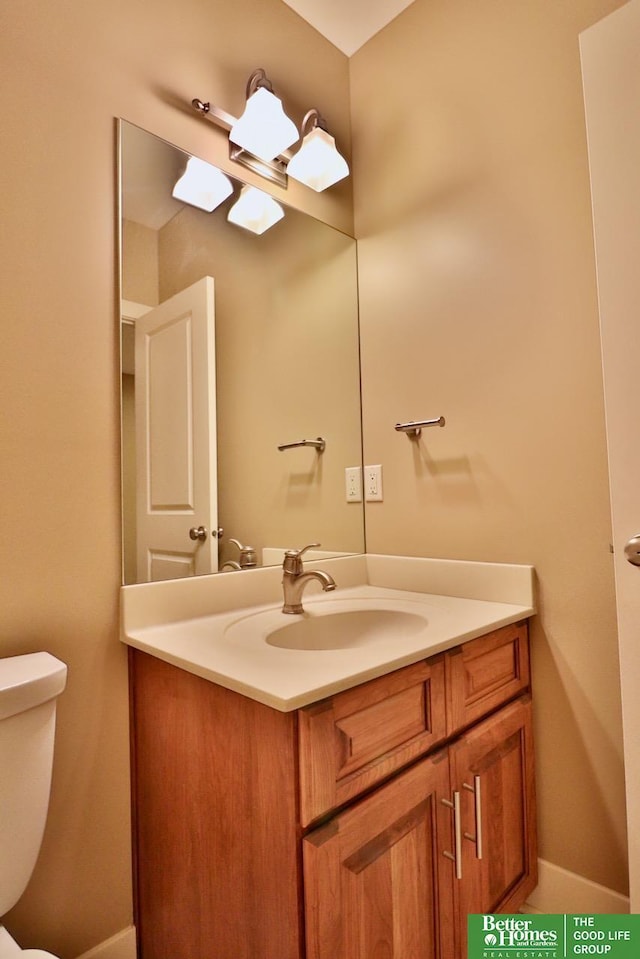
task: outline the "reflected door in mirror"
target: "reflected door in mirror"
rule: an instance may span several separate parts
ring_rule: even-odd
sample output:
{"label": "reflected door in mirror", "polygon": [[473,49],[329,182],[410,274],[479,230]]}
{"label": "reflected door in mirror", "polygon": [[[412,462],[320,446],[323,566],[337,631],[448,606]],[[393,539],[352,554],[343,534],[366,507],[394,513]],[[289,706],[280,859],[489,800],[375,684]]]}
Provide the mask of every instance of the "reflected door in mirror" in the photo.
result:
{"label": "reflected door in mirror", "polygon": [[137,561],[137,582],[149,582],[218,571],[217,542],[210,532],[217,529],[216,432],[214,296],[214,280],[206,277],[171,297],[136,321],[135,338]]}

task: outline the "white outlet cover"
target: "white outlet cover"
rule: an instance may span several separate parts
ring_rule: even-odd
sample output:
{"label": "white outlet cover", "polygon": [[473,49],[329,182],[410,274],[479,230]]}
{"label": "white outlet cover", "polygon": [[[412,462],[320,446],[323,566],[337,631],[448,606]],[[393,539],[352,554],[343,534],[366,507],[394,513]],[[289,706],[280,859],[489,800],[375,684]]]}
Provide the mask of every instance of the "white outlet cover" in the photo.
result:
{"label": "white outlet cover", "polygon": [[362,472],[361,467],[347,467],[345,470],[345,496],[347,502],[362,502]]}
{"label": "white outlet cover", "polygon": [[373,465],[365,466],[365,500],[368,502],[378,502],[383,500],[382,475],[382,466],[379,464]]}

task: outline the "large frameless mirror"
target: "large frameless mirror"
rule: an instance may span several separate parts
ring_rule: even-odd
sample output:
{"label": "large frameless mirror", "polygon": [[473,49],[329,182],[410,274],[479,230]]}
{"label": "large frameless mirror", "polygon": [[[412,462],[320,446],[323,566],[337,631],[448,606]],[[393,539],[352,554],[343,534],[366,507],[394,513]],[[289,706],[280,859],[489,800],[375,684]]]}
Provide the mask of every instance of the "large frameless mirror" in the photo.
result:
{"label": "large frameless mirror", "polygon": [[364,551],[364,528],[362,504],[347,500],[344,469],[361,465],[361,433],[356,248],[354,239],[299,211],[283,206],[284,217],[260,235],[232,222],[244,184],[230,177],[230,194],[211,213],[173,196],[176,184],[186,172],[189,154],[137,127],[120,120],[122,404],[124,583],[131,584],[280,563],[283,549],[319,542],[322,556]]}

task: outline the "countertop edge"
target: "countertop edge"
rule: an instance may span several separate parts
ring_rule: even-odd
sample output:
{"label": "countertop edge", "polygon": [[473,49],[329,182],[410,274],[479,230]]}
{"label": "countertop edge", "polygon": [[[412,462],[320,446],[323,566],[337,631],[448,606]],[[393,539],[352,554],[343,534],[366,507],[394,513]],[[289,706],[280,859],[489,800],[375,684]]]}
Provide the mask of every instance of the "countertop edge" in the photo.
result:
{"label": "countertop edge", "polygon": [[184,659],[172,651],[160,648],[144,638],[145,631],[132,630],[121,638],[129,646],[193,674],[281,712],[290,712],[311,705],[338,693],[438,654],[495,630],[532,617],[537,612],[533,606],[518,606],[514,608],[514,604],[504,604],[510,606],[510,612],[489,622],[485,621],[476,626],[454,633],[430,645],[421,647],[382,663],[368,667],[347,677],[343,677],[285,699],[234,677],[219,672],[198,662]]}

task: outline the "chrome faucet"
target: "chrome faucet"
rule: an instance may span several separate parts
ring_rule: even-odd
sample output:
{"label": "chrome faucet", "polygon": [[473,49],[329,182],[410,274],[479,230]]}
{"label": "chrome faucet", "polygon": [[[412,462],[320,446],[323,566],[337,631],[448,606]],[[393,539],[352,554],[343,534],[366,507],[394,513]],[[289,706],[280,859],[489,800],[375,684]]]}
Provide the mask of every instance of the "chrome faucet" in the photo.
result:
{"label": "chrome faucet", "polygon": [[252,568],[257,565],[256,552],[253,546],[243,546],[236,538],[232,538],[228,541],[239,549],[239,557],[238,564],[240,569]]}
{"label": "chrome faucet", "polygon": [[283,565],[283,578],[282,582],[284,595],[283,613],[294,614],[300,614],[304,612],[302,604],[302,594],[307,584],[314,579],[321,583],[323,591],[332,591],[336,589],[336,584],[332,577],[326,572],[319,570],[304,571],[302,556],[309,549],[319,547],[319,542],[308,545],[301,549],[285,550]]}
{"label": "chrome faucet", "polygon": [[239,551],[239,561],[228,560],[220,567],[220,571],[224,571],[227,567],[233,570],[247,569],[256,567],[257,563],[255,547],[249,546],[243,546],[237,539],[231,538],[228,543],[235,545]]}

